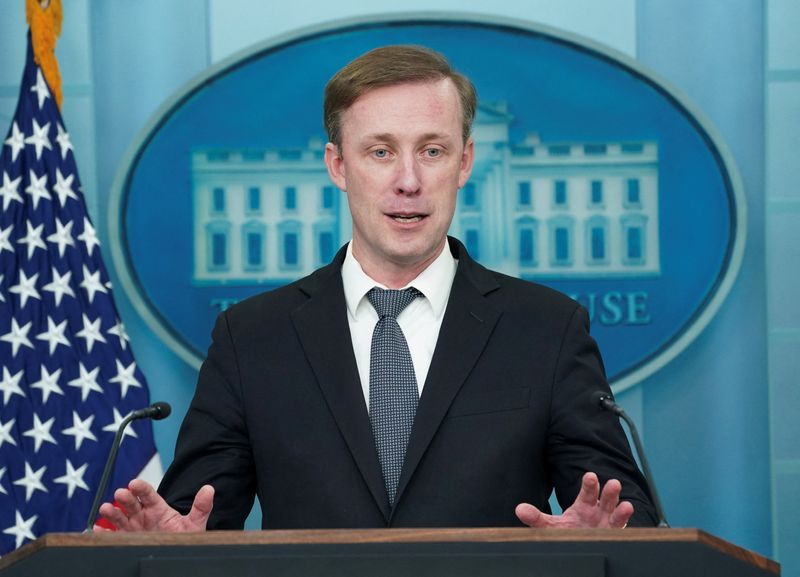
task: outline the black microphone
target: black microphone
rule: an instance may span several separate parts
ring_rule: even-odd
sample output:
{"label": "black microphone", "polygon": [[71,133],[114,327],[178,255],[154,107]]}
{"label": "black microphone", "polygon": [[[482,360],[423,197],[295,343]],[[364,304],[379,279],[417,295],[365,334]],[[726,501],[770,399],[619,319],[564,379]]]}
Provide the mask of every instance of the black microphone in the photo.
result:
{"label": "black microphone", "polygon": [[154,420],[161,420],[167,417],[171,414],[171,406],[165,402],[160,401],[152,404],[151,406],[132,412],[130,416],[130,420],[135,420],[145,418],[150,418]]}
{"label": "black microphone", "polygon": [[612,394],[602,391],[595,391],[591,397],[593,403],[598,405],[603,409],[613,413],[625,421],[628,426],[632,436],[637,454],[640,460],[648,488],[651,494],[658,518],[658,527],[666,528],[670,527],[665,517],[661,503],[653,480],[653,476],[635,425],[633,421],[617,403],[613,399]]}
{"label": "black microphone", "polygon": [[134,420],[150,418],[154,420],[160,420],[169,416],[171,412],[171,406],[165,402],[157,402],[148,407],[131,412],[120,424],[118,428],[97,490],[95,496],[87,521],[85,532],[93,532],[94,522],[98,513],[102,498],[109,481],[125,429],[129,423]]}

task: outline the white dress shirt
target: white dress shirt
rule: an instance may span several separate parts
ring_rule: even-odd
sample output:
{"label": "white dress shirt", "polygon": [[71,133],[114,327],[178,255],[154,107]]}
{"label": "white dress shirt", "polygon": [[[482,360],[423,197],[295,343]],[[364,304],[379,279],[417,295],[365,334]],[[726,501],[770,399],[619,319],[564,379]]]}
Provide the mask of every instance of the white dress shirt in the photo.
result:
{"label": "white dress shirt", "polygon": [[[398,316],[397,321],[408,343],[420,396],[428,373],[458,263],[444,243],[442,252],[422,273],[403,288],[414,287],[424,295],[414,300]],[[348,321],[360,379],[367,407],[369,407],[369,377],[371,342],[374,329],[379,317],[366,296],[367,292],[375,287],[386,289],[387,287],[371,279],[363,270],[353,255],[350,242],[342,268],[343,285],[348,313]]]}

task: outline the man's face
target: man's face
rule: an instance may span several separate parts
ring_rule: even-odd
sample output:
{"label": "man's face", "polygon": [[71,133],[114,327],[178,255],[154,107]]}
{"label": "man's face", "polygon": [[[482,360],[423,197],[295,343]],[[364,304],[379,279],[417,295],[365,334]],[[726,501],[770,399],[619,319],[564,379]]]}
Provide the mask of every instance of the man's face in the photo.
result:
{"label": "man's face", "polygon": [[374,89],[361,96],[342,114],[341,125],[342,142],[340,150],[330,143],[326,147],[325,159],[331,179],[338,187],[346,192],[353,221],[353,253],[367,274],[390,287],[392,279],[411,280],[438,256],[454,213],[457,190],[467,182],[472,168],[473,144],[471,139],[464,145],[460,104],[456,88],[448,78],[437,81],[403,84]]}

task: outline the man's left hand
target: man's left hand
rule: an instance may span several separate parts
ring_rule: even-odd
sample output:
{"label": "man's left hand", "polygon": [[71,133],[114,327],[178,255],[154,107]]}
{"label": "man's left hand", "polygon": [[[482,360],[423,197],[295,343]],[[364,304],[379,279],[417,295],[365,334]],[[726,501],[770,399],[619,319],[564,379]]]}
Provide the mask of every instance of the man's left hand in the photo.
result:
{"label": "man's left hand", "polygon": [[531,504],[521,503],[516,507],[515,512],[520,521],[532,528],[624,528],[634,511],[633,505],[626,501],[620,502],[621,485],[618,480],[612,479],[607,482],[600,492],[600,481],[595,473],[589,472],[583,475],[580,491],[574,503],[560,515],[551,515],[544,513]]}

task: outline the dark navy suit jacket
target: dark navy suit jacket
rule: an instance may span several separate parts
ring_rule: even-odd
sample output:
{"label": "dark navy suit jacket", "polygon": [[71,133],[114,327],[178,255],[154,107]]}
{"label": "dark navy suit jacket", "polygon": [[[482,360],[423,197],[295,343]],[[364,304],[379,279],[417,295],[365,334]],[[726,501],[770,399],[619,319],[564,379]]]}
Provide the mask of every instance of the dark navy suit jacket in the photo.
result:
{"label": "dark navy suit jacket", "polygon": [[180,431],[174,460],[158,490],[175,508],[187,512],[198,488],[208,482],[217,490],[208,528],[241,528],[257,494],[262,508],[264,528],[519,526],[513,510],[519,502],[529,502],[546,511],[552,488],[564,508],[575,500],[584,471],[595,471],[603,482],[611,477],[622,481],[623,496],[636,507],[632,525],[654,525],[655,517],[648,493],[617,418],[591,402],[591,392],[608,389],[597,345],[589,335],[586,310],[568,297],[542,286],[489,271],[471,259],[461,243],[450,238],[449,246],[459,263],[411,435],[394,508],[389,508],[350,337],[341,273],[345,250],[340,250],[333,263],[296,282],[236,304],[219,316],[191,405]]}

